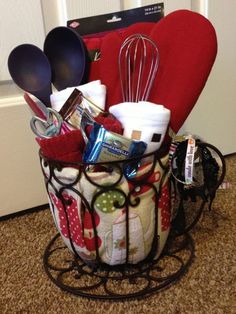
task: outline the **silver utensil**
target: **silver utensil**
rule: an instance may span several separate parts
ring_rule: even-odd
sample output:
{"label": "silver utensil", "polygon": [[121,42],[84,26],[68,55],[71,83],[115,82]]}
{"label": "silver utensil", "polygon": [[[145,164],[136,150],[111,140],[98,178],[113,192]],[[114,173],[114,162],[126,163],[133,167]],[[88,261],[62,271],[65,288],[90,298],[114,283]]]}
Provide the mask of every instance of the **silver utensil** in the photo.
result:
{"label": "silver utensil", "polygon": [[41,117],[34,116],[31,118],[30,123],[31,128],[35,135],[40,138],[48,139],[52,137],[60,134],[62,126],[63,120],[60,114],[55,110],[51,108],[47,108],[47,111],[45,119],[39,118]]}
{"label": "silver utensil", "polygon": [[135,102],[147,100],[149,96],[157,71],[159,63],[159,54],[157,46],[150,38],[144,35],[140,34],[135,34],[128,37],[123,43],[120,49],[118,62],[119,66],[119,74],[121,86],[123,101],[131,102]]}

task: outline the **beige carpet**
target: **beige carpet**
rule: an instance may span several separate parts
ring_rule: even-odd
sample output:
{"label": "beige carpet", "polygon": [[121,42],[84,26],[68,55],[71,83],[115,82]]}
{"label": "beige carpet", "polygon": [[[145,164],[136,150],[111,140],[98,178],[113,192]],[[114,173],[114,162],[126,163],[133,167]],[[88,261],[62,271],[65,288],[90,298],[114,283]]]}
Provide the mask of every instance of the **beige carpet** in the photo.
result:
{"label": "beige carpet", "polygon": [[0,222],[0,313],[68,313],[72,314],[77,313],[127,313],[204,313],[223,314],[236,313],[236,185],[236,155],[227,157],[227,174],[226,178],[231,184],[231,188],[224,190],[219,190],[213,206],[214,210],[210,215],[207,211],[200,223],[194,229],[192,233],[196,247],[196,257],[188,273],[177,283],[168,289],[143,300],[117,302],[101,301],[96,301],[74,296],[62,291],[50,281],[43,269],[42,258],[45,247],[56,231],[49,210],[45,210],[6,220]]}

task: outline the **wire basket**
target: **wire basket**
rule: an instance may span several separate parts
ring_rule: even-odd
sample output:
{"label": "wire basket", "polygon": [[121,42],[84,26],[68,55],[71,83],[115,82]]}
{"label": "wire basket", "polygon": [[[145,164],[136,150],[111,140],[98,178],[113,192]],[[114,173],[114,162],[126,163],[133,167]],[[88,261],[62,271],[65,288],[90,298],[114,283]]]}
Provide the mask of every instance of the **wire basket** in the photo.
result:
{"label": "wire basket", "polygon": [[[73,294],[91,298],[119,300],[142,297],[163,289],[169,286],[183,276],[193,261],[194,255],[194,244],[188,232],[198,221],[206,204],[210,201],[210,207],[217,188],[224,178],[225,172],[225,162],[221,153],[212,145],[198,141],[198,158],[195,166],[197,179],[202,180],[202,184],[192,189],[185,188],[182,184],[173,180],[170,174],[170,159],[164,148],[142,157],[125,160],[92,164],[63,162],[46,158],[40,151],[40,160],[46,186],[51,211],[58,233],[50,242],[44,253],[44,267],[50,279],[60,288]],[[136,175],[130,175],[127,169],[133,169]],[[180,153],[177,162],[181,162],[184,158]]]}
{"label": "wire basket", "polygon": [[[47,159],[40,154],[42,170],[44,175],[51,210],[55,224],[69,250],[93,268],[104,263],[110,265],[133,264],[159,256],[164,246],[170,230],[170,219],[169,178],[168,155],[162,156],[154,152],[142,158],[133,158],[129,160],[94,164],[76,163],[65,163]],[[123,171],[129,167],[136,167],[136,175],[130,177]]]}

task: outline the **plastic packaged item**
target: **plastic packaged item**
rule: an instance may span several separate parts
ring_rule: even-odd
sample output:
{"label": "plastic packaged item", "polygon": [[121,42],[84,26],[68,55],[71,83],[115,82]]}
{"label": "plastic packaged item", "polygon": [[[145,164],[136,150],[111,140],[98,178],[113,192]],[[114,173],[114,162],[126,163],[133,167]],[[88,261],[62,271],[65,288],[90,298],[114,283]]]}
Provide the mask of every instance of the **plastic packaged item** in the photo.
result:
{"label": "plastic packaged item", "polygon": [[[121,135],[108,131],[101,125],[95,122],[91,131],[88,142],[85,148],[83,156],[83,161],[89,163],[106,162],[120,160],[130,159],[134,157],[142,156],[146,149],[147,144],[141,141],[137,141],[129,139]],[[139,165],[139,160],[131,160],[124,164],[124,174],[129,177],[132,177],[136,175],[136,172]]]}
{"label": "plastic packaged item", "polygon": [[142,141],[137,141],[129,139],[123,136],[106,130],[103,126],[95,122],[93,128],[90,134],[89,140],[85,149],[83,160],[85,162],[103,162],[127,159],[138,156],[143,154],[146,148],[147,144]]}

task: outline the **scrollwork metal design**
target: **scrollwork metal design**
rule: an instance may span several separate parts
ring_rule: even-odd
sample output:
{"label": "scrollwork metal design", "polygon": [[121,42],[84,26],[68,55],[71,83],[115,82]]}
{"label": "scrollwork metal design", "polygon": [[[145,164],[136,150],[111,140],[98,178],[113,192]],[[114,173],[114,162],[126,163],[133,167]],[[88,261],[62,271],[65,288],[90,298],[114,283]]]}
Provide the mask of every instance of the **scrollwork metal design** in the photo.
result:
{"label": "scrollwork metal design", "polygon": [[[97,299],[120,300],[144,297],[168,287],[182,277],[188,269],[194,258],[194,246],[193,241],[188,232],[197,222],[209,197],[214,194],[214,190],[205,179],[204,188],[209,185],[210,195],[198,195],[199,189],[186,190],[178,184],[170,185],[169,174],[169,166],[162,163],[162,159],[166,154],[158,151],[143,157],[149,159],[149,167],[139,176],[130,177],[123,171],[127,164],[141,164],[142,159],[137,157],[123,162],[110,162],[93,164],[75,163],[66,163],[48,159],[40,153],[41,166],[54,220],[60,233],[51,240],[44,253],[44,265],[47,275],[57,286],[66,291],[80,296]],[[99,247],[100,240],[96,223],[97,219],[96,212],[99,204],[106,197],[111,199],[109,208],[104,207],[102,211],[123,211],[125,222],[124,241],[126,250],[124,263],[113,265],[103,261]],[[142,201],[139,192],[148,190],[154,203],[153,216],[153,228],[152,239],[149,251],[142,260],[132,263],[130,241],[130,233],[129,216],[131,211],[139,206]],[[160,257],[156,254],[160,245],[160,238],[158,232],[159,214],[158,209],[164,182],[169,182],[169,194],[176,193],[175,204],[173,208],[169,207],[172,217],[171,231],[168,240]],[[81,229],[84,234],[83,215],[88,215],[90,222],[93,238],[92,244],[94,253],[89,256],[79,251],[73,234],[77,232],[77,241],[80,236],[77,229],[73,230],[73,225],[71,208],[78,199],[81,207],[81,217],[75,217],[81,220]],[[212,160],[203,143],[205,162],[204,174],[210,175],[212,170],[208,165]],[[153,181],[153,177],[157,163],[162,173],[157,184]],[[222,173],[217,182],[217,188],[225,173],[225,165],[222,157]],[[188,215],[187,207],[192,210],[191,206],[196,206],[195,216]],[[61,246],[59,234],[66,245]],[[54,207],[54,201],[60,207],[60,211]],[[63,221],[63,226],[58,221],[58,214]],[[196,202],[195,197],[200,197],[200,201]],[[190,221],[186,221],[186,217],[190,217]],[[207,145],[208,150],[213,146]],[[125,180],[126,188],[122,185]],[[184,226],[179,224],[184,221]]]}
{"label": "scrollwork metal design", "polygon": [[[189,234],[185,234],[181,244],[175,248],[175,240],[173,239],[168,243],[167,248],[160,258],[132,265],[127,265],[109,266],[105,264],[101,264],[97,269],[90,268],[86,263],[72,255],[69,259],[63,256],[63,250],[68,251],[66,247],[63,248],[60,244],[59,233],[49,242],[44,254],[44,264],[45,270],[50,279],[59,287],[63,290],[79,296],[95,299],[108,300],[114,300],[135,299],[145,297],[169,287],[172,284],[176,282],[186,273],[194,258],[194,246],[193,241]],[[53,263],[64,258],[66,266],[62,267],[58,267]],[[59,252],[62,255],[56,258],[52,255]]]}

